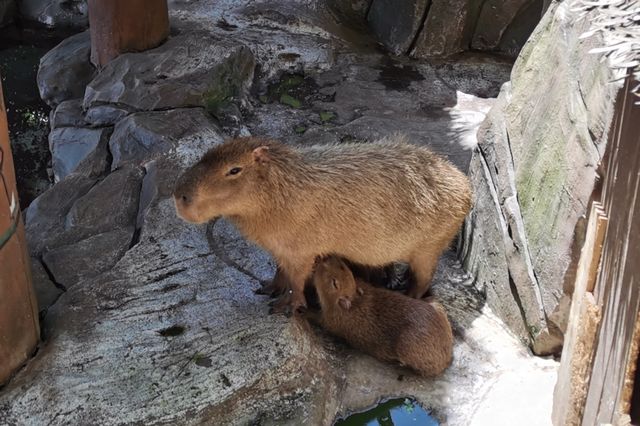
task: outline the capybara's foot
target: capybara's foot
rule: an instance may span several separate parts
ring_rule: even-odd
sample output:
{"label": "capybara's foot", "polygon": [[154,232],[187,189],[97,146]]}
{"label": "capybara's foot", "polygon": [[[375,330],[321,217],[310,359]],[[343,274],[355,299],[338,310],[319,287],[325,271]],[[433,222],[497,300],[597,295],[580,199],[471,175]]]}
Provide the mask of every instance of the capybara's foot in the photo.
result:
{"label": "capybara's foot", "polygon": [[284,289],[280,288],[280,287],[273,279],[272,281],[263,283],[261,287],[257,289],[254,293],[259,295],[263,295],[271,297],[276,297],[282,294]]}
{"label": "capybara's foot", "polygon": [[283,294],[273,301],[268,304],[271,306],[270,313],[273,314],[282,313],[289,317],[294,314],[303,313],[307,307],[304,295],[298,295],[290,290]]}
{"label": "capybara's foot", "polygon": [[282,294],[275,299],[269,302],[270,309],[269,312],[271,314],[283,314],[287,316],[291,316],[291,308],[290,304],[291,298],[289,292]]}
{"label": "capybara's foot", "polygon": [[261,285],[263,286],[254,293],[262,295],[267,295],[271,297],[276,297],[284,293],[290,288],[289,281],[284,273],[280,267],[278,267],[274,276],[271,282]]}

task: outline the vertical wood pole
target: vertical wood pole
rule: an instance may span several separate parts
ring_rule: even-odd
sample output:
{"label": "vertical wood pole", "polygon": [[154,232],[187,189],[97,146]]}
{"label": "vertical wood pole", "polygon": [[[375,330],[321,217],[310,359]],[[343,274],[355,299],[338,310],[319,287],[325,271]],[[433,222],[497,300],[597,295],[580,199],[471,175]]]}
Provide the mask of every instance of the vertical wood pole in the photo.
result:
{"label": "vertical wood pole", "polygon": [[26,245],[24,227],[20,212],[13,163],[9,141],[7,118],[3,100],[2,88],[0,83],[0,385],[9,379],[12,373],[28,359],[34,350],[39,338],[39,328],[37,303],[32,287],[31,280],[30,261]]}
{"label": "vertical wood pole", "polygon": [[91,61],[96,67],[101,68],[121,53],[141,51],[156,47],[162,43],[169,35],[169,24],[167,0],[88,0],[91,43]]}

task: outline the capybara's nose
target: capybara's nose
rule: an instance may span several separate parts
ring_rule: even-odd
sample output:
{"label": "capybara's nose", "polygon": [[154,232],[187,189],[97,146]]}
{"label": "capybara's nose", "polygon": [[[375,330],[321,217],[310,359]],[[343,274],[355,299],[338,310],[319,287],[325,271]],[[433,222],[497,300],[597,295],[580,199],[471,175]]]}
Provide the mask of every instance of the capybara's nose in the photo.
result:
{"label": "capybara's nose", "polygon": [[181,194],[179,197],[180,202],[184,205],[187,206],[190,204],[191,204],[192,199],[189,195],[185,194]]}

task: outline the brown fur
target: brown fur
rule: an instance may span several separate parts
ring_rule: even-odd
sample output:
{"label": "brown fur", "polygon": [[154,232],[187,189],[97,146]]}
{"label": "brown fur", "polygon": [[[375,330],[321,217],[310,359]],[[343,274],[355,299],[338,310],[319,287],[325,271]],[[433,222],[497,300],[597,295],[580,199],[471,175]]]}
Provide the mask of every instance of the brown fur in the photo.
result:
{"label": "brown fur", "polygon": [[[409,291],[410,296],[421,298],[427,290],[441,254],[456,234],[471,205],[471,192],[467,177],[448,161],[425,148],[408,144],[403,138],[396,136],[375,143],[291,147],[275,141],[256,138],[242,138],[228,141],[212,149],[179,179],[174,194],[178,214],[189,222],[202,223],[220,216],[228,217],[245,236],[271,252],[292,286],[291,303],[294,308],[305,306],[303,291],[305,279],[310,276],[316,256],[332,253],[363,265],[378,267],[397,261],[409,262],[416,281]],[[238,174],[228,174],[234,168],[243,168]]]}
{"label": "brown fur", "polygon": [[329,257],[320,261],[316,267],[313,279],[321,309],[319,322],[327,331],[344,339],[351,345],[384,361],[397,361],[427,376],[434,376],[439,374],[451,364],[453,339],[450,323],[443,307],[432,299],[426,300],[417,300],[389,290],[375,287],[356,279],[343,261],[336,257]]}

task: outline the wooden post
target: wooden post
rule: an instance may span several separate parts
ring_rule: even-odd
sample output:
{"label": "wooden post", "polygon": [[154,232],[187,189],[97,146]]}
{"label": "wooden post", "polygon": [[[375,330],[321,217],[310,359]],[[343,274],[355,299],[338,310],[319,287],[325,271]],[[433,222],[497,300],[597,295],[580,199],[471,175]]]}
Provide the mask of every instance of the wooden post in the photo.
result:
{"label": "wooden post", "polygon": [[96,67],[101,68],[121,53],[141,51],[156,47],[162,43],[169,35],[169,24],[167,0],[88,0],[91,43],[91,61]]}
{"label": "wooden post", "polygon": [[29,358],[38,342],[39,336],[38,308],[31,281],[30,261],[26,246],[24,228],[20,212],[13,164],[9,140],[7,119],[3,99],[2,88],[0,83],[0,385],[10,378],[8,377]]}

